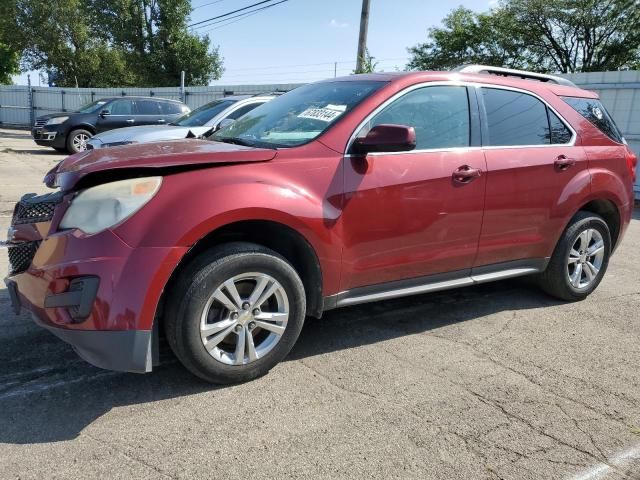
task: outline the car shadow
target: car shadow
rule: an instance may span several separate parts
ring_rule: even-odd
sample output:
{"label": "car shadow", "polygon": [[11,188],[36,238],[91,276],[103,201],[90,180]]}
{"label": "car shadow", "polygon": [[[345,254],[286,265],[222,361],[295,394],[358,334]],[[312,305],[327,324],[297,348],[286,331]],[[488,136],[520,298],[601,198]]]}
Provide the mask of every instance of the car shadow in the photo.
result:
{"label": "car shadow", "polygon": [[2,131],[0,134],[3,138],[18,138],[27,139],[31,137],[31,133],[30,129],[8,129],[0,124],[0,128]]}
{"label": "car shadow", "polygon": [[56,151],[52,148],[45,147],[41,148],[24,148],[10,147],[6,147],[2,149],[2,153],[26,154],[30,155],[47,156],[62,156],[67,154]]}
{"label": "car shadow", "polygon": [[[0,443],[25,444],[64,441],[77,437],[84,428],[115,407],[142,404],[207,392],[214,392],[225,387],[206,384],[190,374],[179,364],[166,346],[161,349],[161,365],[150,374],[142,375],[105,371],[85,363],[76,356],[72,349],[49,333],[36,327],[24,316],[14,318],[20,328],[12,338],[0,337],[0,435]],[[558,304],[555,300],[528,286],[526,280],[496,283],[330,311],[321,319],[308,319],[297,343],[281,368],[286,368],[286,362],[377,343],[407,335],[422,333],[455,323],[472,321],[502,311],[538,308]],[[4,312],[9,312],[6,290],[0,290],[0,306]],[[9,327],[11,318],[0,321],[0,327]]]}

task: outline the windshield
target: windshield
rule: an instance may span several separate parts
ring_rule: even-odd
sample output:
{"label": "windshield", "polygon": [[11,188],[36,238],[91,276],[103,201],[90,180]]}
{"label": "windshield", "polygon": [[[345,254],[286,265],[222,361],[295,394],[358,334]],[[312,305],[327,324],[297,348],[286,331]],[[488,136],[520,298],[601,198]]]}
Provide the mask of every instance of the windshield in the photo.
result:
{"label": "windshield", "polygon": [[337,81],[316,83],[303,86],[256,108],[242,117],[234,123],[222,129],[209,138],[212,140],[256,146],[277,147],[290,147],[307,143],[317,137],[360,102],[384,85],[386,82],[374,81]]}
{"label": "windshield", "polygon": [[208,103],[184,115],[174,122],[173,125],[185,126],[187,127],[198,126],[202,126],[221,112],[236,102],[236,100],[226,99],[228,100],[219,100]]}
{"label": "windshield", "polygon": [[77,110],[77,113],[92,113],[100,109],[101,107],[107,103],[107,101],[105,100],[99,100],[86,105]]}

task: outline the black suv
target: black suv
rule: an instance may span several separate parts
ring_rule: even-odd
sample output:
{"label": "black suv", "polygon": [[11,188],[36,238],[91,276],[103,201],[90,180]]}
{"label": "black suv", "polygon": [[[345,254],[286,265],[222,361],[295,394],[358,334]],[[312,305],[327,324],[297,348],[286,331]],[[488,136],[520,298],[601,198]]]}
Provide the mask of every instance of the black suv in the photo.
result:
{"label": "black suv", "polygon": [[150,97],[116,97],[101,99],[84,106],[75,112],[50,114],[38,117],[32,130],[32,135],[37,145],[54,147],[57,151],[73,153],[85,150],[87,141],[95,134],[113,129],[138,125],[155,125],[169,123],[191,110],[180,101]]}

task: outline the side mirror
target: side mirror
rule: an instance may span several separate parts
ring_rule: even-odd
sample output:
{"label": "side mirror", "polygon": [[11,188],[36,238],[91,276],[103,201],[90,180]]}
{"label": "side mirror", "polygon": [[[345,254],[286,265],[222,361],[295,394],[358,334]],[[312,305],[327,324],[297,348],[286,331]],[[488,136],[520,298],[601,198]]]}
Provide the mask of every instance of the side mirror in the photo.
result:
{"label": "side mirror", "polygon": [[100,117],[104,118],[106,116],[110,115],[110,111],[105,109],[101,111],[99,115],[100,115]]}
{"label": "side mirror", "polygon": [[409,151],[415,149],[416,145],[416,134],[414,128],[402,125],[386,124],[382,124],[373,127],[364,137],[356,138],[353,144],[354,152],[364,154],[372,152],[388,152]]}

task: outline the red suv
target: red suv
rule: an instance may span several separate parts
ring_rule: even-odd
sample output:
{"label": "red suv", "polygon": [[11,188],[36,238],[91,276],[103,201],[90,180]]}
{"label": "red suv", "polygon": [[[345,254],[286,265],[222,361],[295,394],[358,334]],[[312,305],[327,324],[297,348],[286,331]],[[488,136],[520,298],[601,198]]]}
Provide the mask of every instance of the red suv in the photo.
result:
{"label": "red suv", "polygon": [[33,312],[35,321],[75,347],[79,355],[96,366],[117,370],[147,373],[157,361],[158,336],[164,334],[176,355],[189,370],[208,381],[220,383],[245,381],[262,375],[286,356],[298,338],[306,315],[317,317],[334,308],[532,274],[547,292],[569,302],[587,297],[602,280],[610,256],[620,242],[632,216],[635,157],[597,97],[561,78],[472,65],[459,71],[358,75],[305,85],[259,107],[207,140],[192,139],[84,152],[64,159],[44,180],[58,191],[44,196],[26,195],[16,206],[9,235],[10,276],[6,280],[16,311],[23,307]]}

